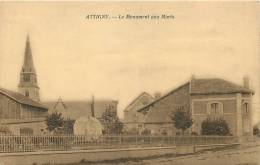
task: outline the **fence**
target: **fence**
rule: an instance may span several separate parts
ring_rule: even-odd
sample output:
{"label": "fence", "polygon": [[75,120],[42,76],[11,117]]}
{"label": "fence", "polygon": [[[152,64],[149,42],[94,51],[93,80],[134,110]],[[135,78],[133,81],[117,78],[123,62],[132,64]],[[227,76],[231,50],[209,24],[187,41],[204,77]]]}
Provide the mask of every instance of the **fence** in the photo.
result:
{"label": "fence", "polygon": [[119,148],[157,146],[164,146],[187,145],[200,145],[223,144],[227,144],[236,143],[238,140],[238,138],[231,136],[222,136],[224,137],[216,136],[120,136],[103,136],[96,139],[90,139],[86,136],[0,136],[0,152],[20,152],[43,151],[68,150],[107,149],[105,148]]}

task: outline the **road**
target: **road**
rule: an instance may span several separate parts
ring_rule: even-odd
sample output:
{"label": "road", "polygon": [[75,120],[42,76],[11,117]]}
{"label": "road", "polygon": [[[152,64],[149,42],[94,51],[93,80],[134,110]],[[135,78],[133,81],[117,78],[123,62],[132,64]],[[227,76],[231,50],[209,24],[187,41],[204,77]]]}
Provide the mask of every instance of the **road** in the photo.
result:
{"label": "road", "polygon": [[[113,164],[118,165],[260,165],[260,144],[256,144],[252,145],[253,144],[249,145],[244,145],[239,147],[222,150],[214,151],[207,151],[190,155],[175,157],[164,157],[153,159],[149,159],[143,160],[118,162],[100,163],[93,163],[96,165],[109,165]],[[85,163],[80,163],[80,165],[85,165]],[[86,165],[88,164],[87,162]]]}
{"label": "road", "polygon": [[128,165],[141,165],[145,164],[156,165],[162,164],[160,165],[260,165],[260,145],[256,145],[258,146],[242,146],[242,147],[225,150],[215,151],[210,151],[198,154],[178,157],[172,158],[160,158],[153,160],[152,159],[148,160],[143,160],[139,162],[127,162]]}

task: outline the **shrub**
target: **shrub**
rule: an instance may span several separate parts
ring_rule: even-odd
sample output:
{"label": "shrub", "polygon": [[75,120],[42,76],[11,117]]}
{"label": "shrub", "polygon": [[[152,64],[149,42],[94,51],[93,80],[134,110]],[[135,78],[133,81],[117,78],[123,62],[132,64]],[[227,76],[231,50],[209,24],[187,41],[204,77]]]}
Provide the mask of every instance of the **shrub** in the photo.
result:
{"label": "shrub", "polygon": [[54,131],[54,132],[58,130],[59,129],[61,129],[64,125],[64,120],[61,113],[59,113],[55,112],[47,116],[46,120],[47,128],[50,131]]}
{"label": "shrub", "polygon": [[199,134],[196,132],[192,132],[191,135],[196,136]]}
{"label": "shrub", "polygon": [[206,120],[202,122],[201,129],[201,134],[204,135],[215,135],[224,136],[231,135],[230,130],[228,124],[225,120],[221,119],[212,120],[210,119],[206,119]]}
{"label": "shrub", "polygon": [[167,135],[168,134],[166,130],[162,130],[161,133],[161,135]]}
{"label": "shrub", "polygon": [[131,135],[135,135],[139,134],[139,132],[137,128],[132,128],[128,130],[125,130],[124,134]]}
{"label": "shrub", "polygon": [[102,132],[104,134],[121,134],[123,130],[123,124],[118,117],[115,111],[110,107],[109,106],[103,114],[102,112],[102,116],[100,120],[104,128]]}
{"label": "shrub", "polygon": [[0,135],[11,135],[12,134],[9,128],[6,126],[0,124]]}
{"label": "shrub", "polygon": [[171,116],[170,116],[174,124],[174,127],[178,129],[182,130],[182,134],[184,134],[184,131],[191,127],[193,123],[190,113],[188,111],[180,110],[176,110],[178,111],[174,111]]}

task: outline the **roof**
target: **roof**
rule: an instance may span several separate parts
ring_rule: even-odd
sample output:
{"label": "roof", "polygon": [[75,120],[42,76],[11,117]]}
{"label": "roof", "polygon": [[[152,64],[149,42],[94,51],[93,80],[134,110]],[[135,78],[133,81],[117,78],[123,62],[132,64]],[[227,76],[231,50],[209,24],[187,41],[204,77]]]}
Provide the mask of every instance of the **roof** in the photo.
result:
{"label": "roof", "polygon": [[254,91],[244,87],[228,81],[222,79],[216,78],[212,79],[192,79],[191,81],[191,85],[190,94],[221,94],[238,93],[254,93]]}
{"label": "roof", "polygon": [[26,43],[25,51],[24,56],[24,63],[22,69],[23,72],[31,72],[35,73],[35,69],[34,67],[32,54],[31,49],[29,36],[27,36]]}
{"label": "roof", "polygon": [[173,93],[179,89],[187,85],[189,85],[189,81],[188,83],[186,83],[174,89],[168,93],[157,99],[151,102],[145,106],[141,108],[138,110],[137,111],[139,112],[149,107],[159,101]]}
{"label": "roof", "polygon": [[[78,100],[74,101],[70,100],[71,101],[60,101],[60,99],[57,101],[50,101],[42,103],[48,107],[49,107],[49,113],[56,112],[62,113],[64,117],[73,120],[77,119],[82,116],[92,116],[91,111],[91,105],[92,101],[90,100],[82,101]],[[95,117],[99,118],[106,109],[110,107],[108,106],[114,106],[115,110],[117,110],[117,107],[118,101],[114,100],[95,100],[94,105],[95,113]]]}
{"label": "roof", "polygon": [[31,99],[17,92],[11,91],[6,89],[0,88],[0,93],[1,93],[6,96],[16,101],[21,104],[33,106],[33,107],[37,107],[43,109],[48,110],[48,108],[42,104]]}
{"label": "roof", "polygon": [[129,104],[124,110],[125,111],[127,111],[131,109],[136,109],[136,110],[148,104],[154,100],[153,96],[152,96],[148,93],[146,92],[144,92],[142,93]]}
{"label": "roof", "polygon": [[252,90],[236,84],[232,82],[227,81],[223,79],[217,78],[214,78],[210,79],[193,79],[190,81],[178,87],[161,97],[155,100],[149,104],[137,110],[139,112],[145,109],[146,109],[152,105],[166,97],[179,89],[187,85],[190,85],[190,94],[222,94],[241,93],[253,93],[254,95],[254,91]]}

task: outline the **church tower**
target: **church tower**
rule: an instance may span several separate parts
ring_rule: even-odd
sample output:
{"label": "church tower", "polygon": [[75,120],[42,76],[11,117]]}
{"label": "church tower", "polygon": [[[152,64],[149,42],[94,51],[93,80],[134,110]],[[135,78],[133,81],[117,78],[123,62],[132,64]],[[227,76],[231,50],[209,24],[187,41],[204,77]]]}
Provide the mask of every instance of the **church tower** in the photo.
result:
{"label": "church tower", "polygon": [[28,35],[27,37],[25,51],[24,56],[24,60],[22,68],[20,74],[20,82],[18,86],[18,91],[25,96],[30,98],[34,100],[35,101],[40,102],[39,89],[37,82],[37,77],[33,62],[32,54],[30,44],[30,40]]}

